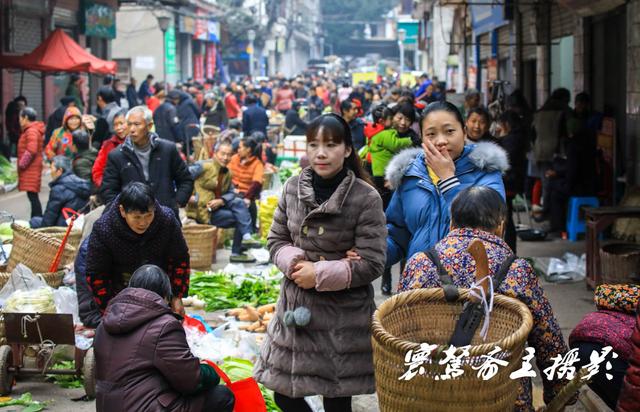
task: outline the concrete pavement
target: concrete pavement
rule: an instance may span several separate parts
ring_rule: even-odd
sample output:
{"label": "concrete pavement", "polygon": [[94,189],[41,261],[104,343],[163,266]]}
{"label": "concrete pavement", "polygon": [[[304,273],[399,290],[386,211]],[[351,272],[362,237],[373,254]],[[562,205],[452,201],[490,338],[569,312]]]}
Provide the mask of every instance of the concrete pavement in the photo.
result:
{"label": "concrete pavement", "polygon": [[[593,291],[588,291],[583,282],[564,284],[548,283],[542,279],[541,281],[554,310],[566,339],[571,331],[585,314],[595,310],[593,302]],[[70,399],[81,397],[83,393],[83,389],[62,389],[51,383],[45,383],[35,377],[27,380],[20,380],[13,393],[17,395],[27,392],[31,392],[36,400],[52,400],[49,409],[53,411],[68,412],[69,410],[82,412],[95,410],[95,402],[74,402]],[[552,240],[541,242],[519,242],[519,255],[523,257],[561,257],[566,251],[578,254],[584,253],[584,242],[571,242],[564,240]],[[5,210],[13,214],[16,218],[28,220],[30,213],[30,207],[25,193],[16,191],[0,195],[0,210]],[[378,410],[375,395],[355,397],[354,406],[354,411],[374,411]],[[218,262],[213,268],[223,268],[228,262],[228,251],[218,250]],[[43,180],[40,196],[44,209],[48,196],[48,175]],[[379,293],[380,283],[379,279],[373,284],[376,291],[376,301],[378,305],[387,298]],[[609,410],[599,400],[595,399],[597,410],[605,411]],[[399,275],[399,266],[393,269],[394,287]],[[566,409],[577,411],[586,410],[579,404]],[[588,393],[582,397],[593,399],[594,395]]]}

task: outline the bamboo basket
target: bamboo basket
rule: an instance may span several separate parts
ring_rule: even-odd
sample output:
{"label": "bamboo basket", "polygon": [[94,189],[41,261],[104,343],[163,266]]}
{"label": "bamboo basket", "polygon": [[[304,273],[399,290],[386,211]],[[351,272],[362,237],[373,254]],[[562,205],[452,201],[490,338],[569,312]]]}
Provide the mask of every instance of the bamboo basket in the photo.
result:
{"label": "bamboo basket", "polygon": [[[67,229],[66,227],[57,226],[53,227],[50,227],[35,229],[36,232],[43,233],[48,236],[53,237],[61,241],[64,237],[66,233]],[[82,234],[81,230],[72,229],[67,240],[67,243],[76,249],[76,254],[81,242]]]}
{"label": "bamboo basket", "polygon": [[[64,275],[65,274],[64,270],[61,270],[56,272],[38,273],[34,273],[38,276],[41,276],[48,285],[53,288],[57,288],[61,286],[63,281]],[[8,272],[0,272],[0,290],[8,282],[12,274]]]}
{"label": "bamboo basket", "polygon": [[[35,273],[48,273],[51,265],[61,244],[61,241],[45,234],[37,232],[35,230],[18,225],[14,223],[11,227],[13,231],[13,242],[11,254],[8,260],[7,268],[7,272],[12,272],[15,267],[21,262]],[[67,243],[65,247],[59,263],[58,269],[73,261],[76,249]]]}
{"label": "bamboo basket", "polygon": [[629,283],[632,276],[640,272],[640,245],[631,243],[614,243],[602,247],[600,251],[602,282],[606,284],[624,284]]}
{"label": "bamboo basket", "polygon": [[[495,295],[486,342],[479,335],[480,327],[476,333],[469,348],[469,357],[463,358],[463,374],[455,379],[439,379],[445,372],[446,364],[440,365],[438,361],[444,358],[442,351],[446,349],[464,302],[469,298],[469,289],[459,289],[459,300],[451,304],[445,301],[443,289],[433,288],[408,291],[396,295],[385,301],[374,314],[372,328],[372,341],[377,395],[381,411],[464,411],[483,412],[512,411],[516,400],[519,381],[510,379],[509,375],[514,371],[520,369],[526,340],[533,324],[532,317],[527,307],[518,300],[501,295]],[[409,350],[419,350],[421,343],[440,345],[423,365],[423,374],[418,374],[409,381],[399,379],[407,370],[405,358]],[[497,374],[487,381],[477,378],[478,371],[471,368],[485,362],[483,357],[493,350],[497,345],[503,350],[494,356],[507,361],[508,365],[499,367]]]}
{"label": "bamboo basket", "polygon": [[211,264],[215,261],[217,240],[216,236],[217,230],[215,226],[200,224],[193,224],[182,227],[182,231],[189,250],[190,260],[190,265],[192,269],[203,270],[207,270],[211,269]]}

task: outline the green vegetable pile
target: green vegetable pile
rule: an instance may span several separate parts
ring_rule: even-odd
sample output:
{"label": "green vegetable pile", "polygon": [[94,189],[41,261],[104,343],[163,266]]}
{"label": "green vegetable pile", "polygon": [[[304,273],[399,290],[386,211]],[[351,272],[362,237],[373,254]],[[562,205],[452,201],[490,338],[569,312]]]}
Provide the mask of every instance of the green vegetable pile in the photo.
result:
{"label": "green vegetable pile", "polygon": [[16,183],[17,179],[17,171],[10,161],[5,158],[4,156],[0,155],[0,185]]}
{"label": "green vegetable pile", "polygon": [[9,397],[4,397],[0,398],[0,408],[11,406],[24,406],[21,412],[38,412],[44,410],[47,404],[43,402],[33,401],[31,393],[27,392],[22,395],[18,399],[14,399]]}
{"label": "green vegetable pile", "polygon": [[[253,365],[250,361],[238,358],[229,357],[224,359],[224,364],[219,367],[228,375],[232,383],[233,382],[252,377],[253,373]],[[273,391],[266,388],[261,384],[258,384],[266,404],[266,408],[267,412],[280,412],[280,411],[275,402],[273,396]]]}
{"label": "green vegetable pile", "polygon": [[[49,374],[46,379],[49,381],[54,383],[60,387],[69,389],[70,388],[83,388],[83,379],[74,375],[59,375]],[[75,369],[75,363],[72,361],[60,361],[54,365],[51,369],[55,370],[58,369]]]}
{"label": "green vegetable pile", "polygon": [[[280,279],[265,280],[259,276],[250,274],[242,275],[243,279],[239,286],[233,281],[238,275],[229,274],[221,271],[215,272],[193,272],[190,282],[189,292],[191,296],[196,295],[206,302],[206,311],[212,311],[235,308],[245,305],[258,306],[276,302],[279,294],[280,284]],[[270,279],[279,271],[274,267],[270,274]]]}
{"label": "green vegetable pile", "polygon": [[285,184],[286,180],[292,176],[298,175],[301,171],[302,170],[299,164],[295,163],[288,167],[283,165],[279,170],[278,172],[278,176],[281,182]]}

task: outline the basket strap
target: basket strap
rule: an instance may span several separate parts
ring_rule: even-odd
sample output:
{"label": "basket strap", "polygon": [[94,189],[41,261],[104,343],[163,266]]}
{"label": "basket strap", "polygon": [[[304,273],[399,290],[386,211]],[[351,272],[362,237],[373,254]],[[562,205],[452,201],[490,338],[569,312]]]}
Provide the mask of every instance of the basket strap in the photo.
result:
{"label": "basket strap", "polygon": [[[466,302],[454,328],[454,331],[450,340],[450,344],[457,347],[465,346],[471,343],[472,339],[484,316],[484,311],[481,303],[474,303],[469,301]],[[515,255],[511,254],[503,261],[494,277],[493,286],[491,293],[495,293],[499,286],[503,281],[516,257]]]}
{"label": "basket strap", "polygon": [[455,286],[451,277],[447,271],[443,266],[439,257],[438,253],[434,247],[425,252],[427,256],[436,267],[441,284],[444,292],[445,300],[448,302],[456,302],[459,298],[459,294],[458,290]]}

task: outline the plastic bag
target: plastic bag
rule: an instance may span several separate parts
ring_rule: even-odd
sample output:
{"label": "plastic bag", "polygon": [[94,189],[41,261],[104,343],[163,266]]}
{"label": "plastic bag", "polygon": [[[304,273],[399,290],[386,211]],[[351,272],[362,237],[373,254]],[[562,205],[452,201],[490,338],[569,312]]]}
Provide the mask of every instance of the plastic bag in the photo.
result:
{"label": "plastic bag", "polygon": [[270,255],[268,251],[264,248],[259,248],[261,249],[250,249],[249,252],[256,260],[256,264],[264,264],[268,263],[270,259]]}
{"label": "plastic bag", "polygon": [[15,291],[22,290],[28,291],[46,287],[48,287],[44,280],[40,277],[35,275],[28,267],[20,263],[16,266],[7,282],[0,291],[0,306],[4,307],[7,300]]}
{"label": "plastic bag", "polygon": [[58,313],[63,313],[72,314],[74,324],[78,324],[81,323],[79,316],[79,311],[76,291],[68,287],[63,286],[53,291],[53,296],[57,314]]}
{"label": "plastic bag", "polygon": [[273,221],[274,213],[277,208],[279,199],[279,195],[273,194],[263,194],[258,204],[258,217],[260,233],[261,238],[266,239]]}
{"label": "plastic bag", "polygon": [[548,281],[558,283],[583,281],[586,276],[586,255],[584,254],[580,257],[571,253],[565,253],[561,259],[555,258],[550,258],[546,273],[547,279]]}

